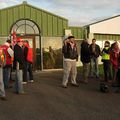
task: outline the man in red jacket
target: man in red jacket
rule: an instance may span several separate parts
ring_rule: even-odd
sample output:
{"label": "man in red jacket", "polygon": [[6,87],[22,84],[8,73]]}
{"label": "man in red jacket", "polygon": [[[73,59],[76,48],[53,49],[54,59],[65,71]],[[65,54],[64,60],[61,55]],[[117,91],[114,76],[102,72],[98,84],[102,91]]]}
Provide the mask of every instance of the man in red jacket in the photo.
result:
{"label": "man in red jacket", "polygon": [[[32,48],[29,46],[29,42],[26,40],[26,41],[24,41],[24,47],[23,47],[23,50],[24,50],[24,59],[25,59],[25,65],[26,65],[26,69],[24,70],[24,75],[23,75],[24,77],[23,77],[23,82],[24,80],[27,80],[28,82],[35,82],[33,81],[32,63],[33,63],[33,51]],[[29,73],[29,78],[27,77],[27,71]],[[29,79],[29,80],[28,80]]]}

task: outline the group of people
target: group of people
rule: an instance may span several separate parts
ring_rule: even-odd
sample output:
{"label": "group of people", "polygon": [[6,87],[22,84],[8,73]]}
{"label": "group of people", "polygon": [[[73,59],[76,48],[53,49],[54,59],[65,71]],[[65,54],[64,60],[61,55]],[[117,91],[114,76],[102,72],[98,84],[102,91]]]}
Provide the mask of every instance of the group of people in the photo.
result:
{"label": "group of people", "polygon": [[[11,44],[11,40],[9,38],[5,43],[5,44],[0,46],[0,64],[0,96],[1,100],[6,100],[6,98],[5,89],[10,88],[10,80],[11,70],[14,69],[15,71],[15,78],[14,93],[19,94],[25,94],[23,87],[23,83],[27,83],[28,81],[33,82],[32,64],[33,60],[32,52],[32,48],[30,48],[29,43],[26,39],[24,42],[22,38],[17,38],[16,40],[16,44],[14,46]],[[29,72],[29,77],[28,75]]]}
{"label": "group of people", "polygon": [[[111,85],[115,84],[120,82],[120,49],[119,42],[115,41],[111,46],[109,41],[105,41],[104,46],[105,47],[101,50],[99,45],[97,44],[96,43],[96,39],[92,39],[92,43],[90,44],[89,45],[88,40],[83,40],[81,44],[80,55],[80,59],[83,65],[83,72],[81,82],[86,83],[88,83],[88,77],[94,77],[97,79],[99,79],[99,69],[98,60],[100,55],[102,57],[101,61],[103,62],[103,67],[104,77],[101,82],[112,83]],[[63,88],[67,88],[68,87],[68,83],[69,75],[71,75],[71,81],[72,85],[79,87],[77,86],[79,86],[76,81],[76,77],[77,73],[76,63],[78,59],[77,45],[76,45],[74,36],[69,36],[64,39],[62,50],[63,55],[64,59],[63,70],[63,77],[62,86]],[[70,73],[71,71],[71,74]]]}

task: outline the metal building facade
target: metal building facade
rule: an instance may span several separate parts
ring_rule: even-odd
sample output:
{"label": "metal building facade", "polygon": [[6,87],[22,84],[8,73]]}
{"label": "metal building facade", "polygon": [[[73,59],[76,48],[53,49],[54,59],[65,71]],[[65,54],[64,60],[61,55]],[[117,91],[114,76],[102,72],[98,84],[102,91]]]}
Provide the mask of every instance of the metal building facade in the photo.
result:
{"label": "metal building facade", "polygon": [[[7,38],[8,36],[12,36],[13,31],[16,31],[17,35],[21,37],[26,40],[30,40],[29,41],[34,50],[34,69],[36,70],[41,69],[39,70],[45,69],[49,69],[62,68],[62,63],[63,61],[61,49],[62,48],[63,40],[62,40],[65,34],[65,29],[70,29],[72,34],[73,35],[74,35],[77,40],[80,40],[84,38],[84,32],[83,28],[79,27],[69,27],[68,25],[68,21],[67,19],[54,14],[39,8],[35,7],[31,5],[26,2],[22,2],[24,3],[14,6],[3,9],[0,10],[0,44],[3,44]],[[78,46],[79,46],[79,42],[77,41],[78,42]]]}
{"label": "metal building facade", "polygon": [[41,36],[48,37],[55,36],[53,37],[63,36],[64,32],[64,28],[65,30],[68,26],[68,20],[66,19],[53,14],[41,9],[34,7],[30,5],[25,2],[22,4],[11,7],[0,10],[0,34],[1,32],[0,36],[6,36],[10,34],[10,29],[13,24],[17,21],[21,19],[28,19],[34,21],[39,27],[41,32]]}

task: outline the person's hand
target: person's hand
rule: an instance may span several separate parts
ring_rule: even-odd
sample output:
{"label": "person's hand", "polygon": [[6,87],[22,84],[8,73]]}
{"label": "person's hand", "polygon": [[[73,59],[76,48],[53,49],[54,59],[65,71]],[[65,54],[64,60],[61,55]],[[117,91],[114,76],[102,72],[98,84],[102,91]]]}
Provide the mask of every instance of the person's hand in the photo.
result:
{"label": "person's hand", "polygon": [[69,40],[68,39],[64,41],[65,44],[69,43]]}

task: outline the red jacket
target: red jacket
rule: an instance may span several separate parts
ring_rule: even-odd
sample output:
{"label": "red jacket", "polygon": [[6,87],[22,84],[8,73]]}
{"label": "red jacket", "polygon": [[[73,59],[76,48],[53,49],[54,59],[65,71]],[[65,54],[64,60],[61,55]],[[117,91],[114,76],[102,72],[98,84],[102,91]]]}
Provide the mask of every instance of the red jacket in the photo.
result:
{"label": "red jacket", "polygon": [[3,49],[5,56],[5,65],[12,65],[12,59],[7,50],[8,50],[9,46],[6,45],[2,45],[1,48]]}
{"label": "red jacket", "polygon": [[119,51],[117,51],[113,49],[112,51],[111,49],[110,56],[110,60],[112,64],[115,69],[118,69],[118,63]]}
{"label": "red jacket", "polygon": [[26,61],[32,63],[33,63],[33,49],[28,45],[27,44],[24,48],[24,56]]}

